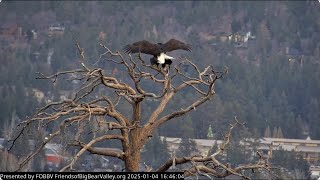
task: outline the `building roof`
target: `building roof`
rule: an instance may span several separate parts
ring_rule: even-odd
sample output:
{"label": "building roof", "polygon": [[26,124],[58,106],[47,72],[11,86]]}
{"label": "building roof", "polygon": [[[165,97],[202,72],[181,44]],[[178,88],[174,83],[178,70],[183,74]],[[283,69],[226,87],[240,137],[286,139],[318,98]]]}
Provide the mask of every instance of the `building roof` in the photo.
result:
{"label": "building roof", "polygon": [[59,154],[62,150],[62,145],[53,143],[48,143],[46,144],[45,145],[45,149],[49,149],[53,152],[55,153],[53,154]]}
{"label": "building roof", "polygon": [[[262,138],[258,140],[261,144],[269,144],[273,143],[274,145],[287,143],[310,144],[318,144],[320,148],[320,140],[312,140],[308,138],[306,139],[295,139],[277,138]],[[207,146],[212,146],[216,141],[218,145],[219,144],[220,144],[224,141],[220,140],[202,139],[191,139],[194,140],[198,145]],[[168,142],[175,143],[180,143],[181,139],[182,138],[178,138],[166,137],[166,141]],[[253,141],[253,139],[246,139],[249,141]],[[162,136],[159,137],[163,140],[164,137]]]}
{"label": "building roof", "polygon": [[290,55],[295,56],[299,56],[303,54],[297,49],[295,48],[288,48],[288,50],[287,54]]}
{"label": "building roof", "polygon": [[298,139],[293,139],[277,138],[261,138],[260,141],[260,143],[264,143],[271,144],[271,142],[276,143],[295,143],[312,144],[319,144],[320,146],[320,140]]}
{"label": "building roof", "polygon": [[[287,151],[305,152],[307,153],[311,152],[312,153],[320,153],[320,140],[311,140],[310,138],[304,139],[295,139],[275,138],[262,138],[258,140],[259,144],[259,145],[258,149],[263,150],[269,150],[271,144],[274,151],[275,150],[279,150],[281,149]],[[220,140],[202,139],[201,139],[191,139],[194,140],[199,148],[200,151],[207,151],[207,149],[212,147],[215,143],[220,144],[224,141]],[[166,137],[166,140],[171,148],[177,148],[181,141],[181,138],[176,138]],[[241,141],[240,144],[245,145],[247,145],[247,142],[254,142],[254,138],[250,138]],[[163,140],[165,138],[162,136],[159,137]]]}
{"label": "building roof", "polygon": [[[220,144],[224,141],[220,140],[217,140],[205,139],[191,139],[195,141],[198,146],[206,146],[210,147],[215,144],[215,143]],[[166,137],[166,141],[172,143],[180,143],[181,139],[182,138],[178,138]],[[159,137],[163,140],[165,138],[162,136]]]}
{"label": "building roof", "polygon": [[216,140],[202,139],[192,139],[198,144],[196,145],[206,146],[210,146],[210,147],[216,143],[216,144],[220,144],[224,141],[220,140]]}
{"label": "building roof", "polygon": [[313,152],[320,153],[320,147],[305,146],[297,146],[295,150],[295,151],[308,152],[312,152],[315,153]]}
{"label": "building roof", "polygon": [[1,27],[2,28],[14,28],[18,27],[18,26],[16,22],[6,22],[2,24]]}

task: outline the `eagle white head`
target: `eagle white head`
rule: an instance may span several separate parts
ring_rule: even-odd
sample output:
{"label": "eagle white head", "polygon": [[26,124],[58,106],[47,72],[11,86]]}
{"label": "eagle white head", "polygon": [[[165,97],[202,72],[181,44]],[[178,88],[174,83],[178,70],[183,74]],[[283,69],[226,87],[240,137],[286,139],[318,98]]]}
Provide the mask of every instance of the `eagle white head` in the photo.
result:
{"label": "eagle white head", "polygon": [[164,64],[165,63],[165,59],[171,59],[169,60],[174,59],[176,59],[172,57],[165,54],[166,53],[161,53],[157,58],[157,62],[160,64]]}

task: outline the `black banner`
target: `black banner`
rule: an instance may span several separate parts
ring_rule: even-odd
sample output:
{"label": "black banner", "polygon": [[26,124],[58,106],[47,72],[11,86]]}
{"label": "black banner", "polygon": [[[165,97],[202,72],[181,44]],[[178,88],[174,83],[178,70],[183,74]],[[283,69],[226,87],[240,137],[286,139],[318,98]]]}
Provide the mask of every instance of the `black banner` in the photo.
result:
{"label": "black banner", "polygon": [[184,179],[183,172],[166,172],[162,173],[150,172],[62,172],[64,173],[56,172],[16,172],[18,173],[10,172],[0,172],[0,180],[51,180],[49,179],[56,180],[98,180],[102,179],[107,180],[132,180],[145,179],[158,180],[162,179],[167,180],[175,180]]}

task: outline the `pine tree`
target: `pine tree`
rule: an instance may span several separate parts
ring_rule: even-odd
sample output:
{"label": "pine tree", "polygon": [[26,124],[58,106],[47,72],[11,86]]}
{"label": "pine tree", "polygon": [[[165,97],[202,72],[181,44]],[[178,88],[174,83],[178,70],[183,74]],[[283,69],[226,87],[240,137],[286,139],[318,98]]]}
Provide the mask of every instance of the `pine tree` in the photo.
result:
{"label": "pine tree", "polygon": [[194,132],[192,119],[190,115],[188,115],[184,120],[181,126],[182,134],[182,136],[187,137],[194,137]]}
{"label": "pine tree", "polygon": [[213,134],[211,125],[209,125],[207,136],[208,139],[213,139]]}
{"label": "pine tree", "polygon": [[277,128],[275,127],[274,126],[272,134],[272,138],[277,138]]}
{"label": "pine tree", "polygon": [[264,136],[264,137],[269,138],[271,137],[271,131],[269,126],[268,125],[265,131]]}
{"label": "pine tree", "polygon": [[319,111],[320,107],[320,103],[319,103],[317,98],[312,98],[311,97],[310,102],[307,106],[308,109],[306,110],[308,111],[306,116],[308,121],[309,121],[311,133],[311,138],[314,139],[319,139],[320,137],[320,132],[318,128],[320,124],[319,121],[320,113]]}
{"label": "pine tree", "polygon": [[196,142],[186,137],[182,137],[181,141],[176,154],[177,154],[178,157],[183,157],[192,155],[193,153],[197,153],[198,151],[197,147],[196,146]]}
{"label": "pine tree", "polygon": [[208,152],[207,156],[210,156],[215,153],[218,149],[218,145],[216,141],[214,143]]}
{"label": "pine tree", "polygon": [[163,140],[162,141],[157,132],[155,134],[148,144],[145,145],[144,151],[142,155],[143,163],[144,161],[147,165],[152,167],[155,168],[159,167],[162,163],[169,159],[170,155],[169,156],[169,151],[167,147],[167,143],[165,139]]}
{"label": "pine tree", "polygon": [[277,132],[277,138],[284,138],[281,127],[278,127]]}
{"label": "pine tree", "polygon": [[244,163],[250,159],[246,159],[245,153],[245,149],[244,146],[239,143],[239,141],[234,140],[230,140],[232,141],[228,144],[228,148],[226,150],[226,154],[227,154],[226,158],[226,162],[231,163],[231,165],[238,165]]}

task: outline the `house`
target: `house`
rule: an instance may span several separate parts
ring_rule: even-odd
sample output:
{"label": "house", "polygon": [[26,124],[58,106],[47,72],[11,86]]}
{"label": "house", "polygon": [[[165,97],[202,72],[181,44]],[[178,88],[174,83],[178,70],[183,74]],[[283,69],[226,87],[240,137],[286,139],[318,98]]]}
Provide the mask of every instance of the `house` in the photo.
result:
{"label": "house", "polygon": [[285,54],[289,62],[292,63],[296,62],[300,63],[301,67],[303,65],[303,61],[304,55],[301,51],[295,48],[290,47],[286,47],[285,50]]}
{"label": "house", "polygon": [[64,25],[60,24],[52,24],[48,29],[48,36],[59,35],[63,35],[64,33],[65,28]]}
{"label": "house", "polygon": [[240,48],[244,47],[245,49],[247,46],[247,44],[249,40],[254,40],[255,38],[256,37],[251,35],[251,31],[247,31],[249,32],[239,32],[232,34],[228,35],[227,38],[229,42],[231,42],[235,44],[235,47]]}
{"label": "house", "polygon": [[99,39],[99,41],[104,41],[106,38],[106,33],[102,31],[101,30],[98,37]]}
{"label": "house", "polygon": [[247,31],[249,32],[239,32],[232,34],[228,34],[228,36],[225,32],[221,32],[215,35],[211,35],[207,33],[202,33],[204,32],[199,33],[199,36],[203,39],[207,41],[213,41],[209,44],[213,46],[218,46],[221,44],[219,43],[224,43],[228,42],[233,44],[237,49],[247,49],[249,40],[254,40],[255,38],[256,37],[251,35],[251,31]]}
{"label": "house", "polygon": [[32,89],[33,95],[34,95],[39,103],[41,102],[44,97],[44,93],[41,91],[37,89],[33,88]]}
{"label": "house", "polygon": [[296,58],[302,56],[302,54],[299,50],[294,48],[286,47],[286,55],[289,57]]}
{"label": "house", "polygon": [[298,49],[289,47],[286,47],[285,52],[286,55],[291,56],[301,56],[302,54]]}
{"label": "house", "polygon": [[4,138],[0,138],[0,150],[3,149],[4,149],[4,145],[6,141]]}
{"label": "house", "polygon": [[60,96],[60,100],[65,100],[73,96],[75,94],[71,91],[65,90],[60,90],[59,92]]}
{"label": "house", "polygon": [[311,164],[316,164],[320,159],[320,140],[311,140],[309,136],[305,139],[295,139],[275,138],[264,138],[260,139],[260,144],[258,149],[259,149],[266,155],[268,155],[270,146],[271,146],[273,150],[278,150],[282,149],[286,151],[293,151],[297,152],[302,155],[304,159],[308,161]]}
{"label": "house", "polygon": [[208,33],[204,32],[200,32],[199,34],[200,38],[201,38],[207,41],[214,40],[217,38],[215,35],[212,35]]}
{"label": "house", "polygon": [[[222,141],[221,140],[217,140],[201,139],[191,139],[196,142],[197,148],[201,154],[202,155],[206,156],[211,148],[214,144],[218,144],[218,145],[222,143]],[[166,137],[161,136],[159,137],[163,140],[165,137],[166,139],[166,140],[170,153],[177,151],[181,141],[181,138],[176,138]]]}
{"label": "house", "polygon": [[220,36],[220,41],[222,42],[226,42],[229,38],[229,36],[223,35]]}
{"label": "house", "polygon": [[320,166],[310,166],[311,179],[320,179]]}
{"label": "house", "polygon": [[32,36],[33,39],[37,39],[38,37],[37,32],[36,34],[35,30],[31,29],[33,30],[31,30]]}
{"label": "house", "polygon": [[18,23],[10,22],[8,23],[3,23],[0,27],[0,35],[13,36],[17,35],[18,31],[19,33],[19,28],[17,24]]}
{"label": "house", "polygon": [[64,156],[63,155],[62,147],[60,144],[48,143],[44,146],[45,161],[48,169],[48,170],[52,171],[53,170],[58,170],[59,167],[61,167],[62,163],[69,160],[68,159],[68,158]]}

